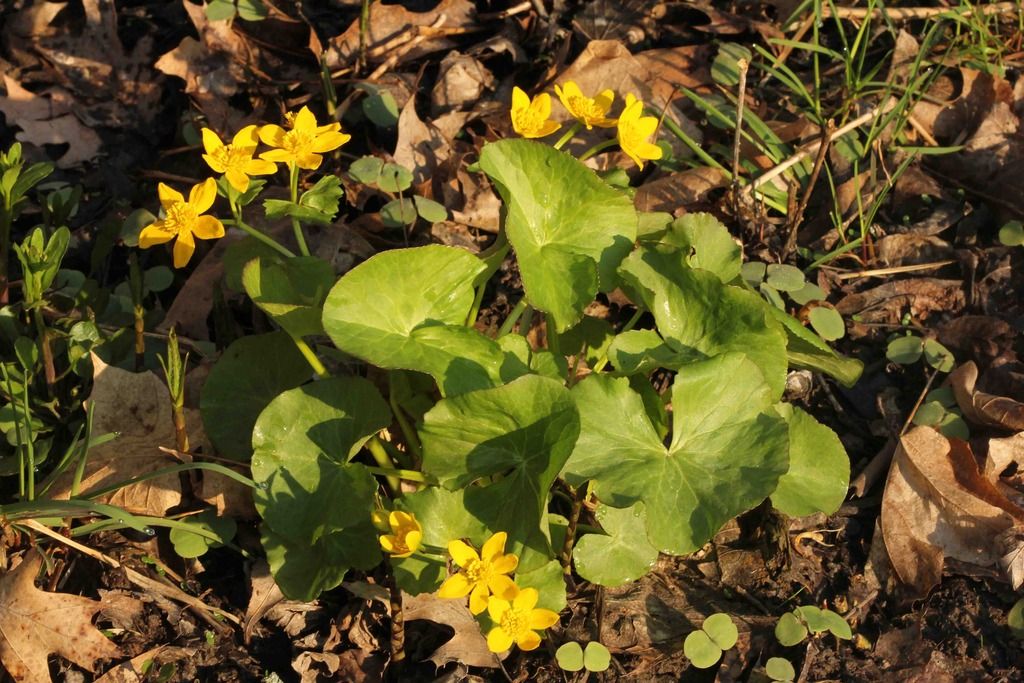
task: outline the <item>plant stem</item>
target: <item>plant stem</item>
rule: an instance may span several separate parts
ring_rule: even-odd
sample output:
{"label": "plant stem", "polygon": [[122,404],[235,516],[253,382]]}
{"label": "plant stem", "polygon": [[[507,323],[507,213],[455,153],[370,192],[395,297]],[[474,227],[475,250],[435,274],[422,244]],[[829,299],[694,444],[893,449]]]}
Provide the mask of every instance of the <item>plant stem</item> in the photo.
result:
{"label": "plant stem", "polygon": [[133,307],[135,341],[134,346],[135,355],[134,362],[134,368],[136,372],[140,372],[144,364],[145,346],[145,331],[144,318],[145,312],[142,301],[143,295],[143,280],[136,251],[133,250],[129,255],[129,276]]}
{"label": "plant stem", "polygon": [[[618,333],[619,334],[632,330],[639,320],[643,313],[643,309],[638,308],[630,319]],[[607,355],[601,357],[592,369],[592,373],[597,373],[604,369],[604,367],[609,363]]]}
{"label": "plant stem", "polygon": [[0,211],[0,305],[8,304],[8,284],[11,237],[10,233],[13,220],[13,211],[10,202],[10,197],[5,194],[3,207]]}
{"label": "plant stem", "polygon": [[37,307],[33,309],[33,317],[39,338],[38,342],[43,363],[48,398],[54,398],[55,392],[56,375],[54,359],[52,348],[50,344],[50,336],[42,315],[41,309]]}
{"label": "plant stem", "polygon": [[559,335],[555,323],[551,314],[545,314],[545,321],[546,325],[545,328],[548,345],[548,349],[557,356],[562,356]]}
{"label": "plant stem", "polygon": [[572,139],[577,132],[582,128],[582,124],[577,121],[554,143],[553,147],[555,150],[559,150]]}
{"label": "plant stem", "polygon": [[374,474],[420,483],[427,484],[435,483],[434,480],[430,479],[423,473],[415,470],[403,469],[399,469],[391,467],[380,467],[366,466],[367,470]]}
{"label": "plant stem", "polygon": [[293,341],[300,352],[305,358],[318,378],[322,379],[327,377],[329,373],[323,364],[305,341],[300,337],[290,335]]}
{"label": "plant stem", "polygon": [[517,303],[499,329],[497,336],[499,338],[504,336],[510,333],[528,305],[525,294]]}
{"label": "plant stem", "polygon": [[579,162],[584,162],[596,154],[619,143],[617,138],[613,138],[602,142],[595,145],[586,151],[583,155],[579,157]]}
{"label": "plant stem", "polygon": [[[386,471],[396,471],[394,464],[383,445],[378,435],[374,435],[366,444],[367,449],[381,468]],[[394,475],[386,475],[385,480],[389,488],[394,495],[400,495],[401,491],[399,477]]]}
{"label": "plant stem", "polygon": [[405,662],[405,649],[404,616],[401,591],[396,583],[393,571],[388,561],[388,578],[389,598],[391,617],[390,640],[391,657],[388,672],[388,680],[397,681],[402,679],[402,672]]}
{"label": "plant stem", "polygon": [[229,225],[232,225],[241,229],[254,238],[268,246],[284,256],[290,258],[296,256],[293,252],[272,238],[244,222],[242,218],[240,209],[232,204],[233,221],[223,221]]}
{"label": "plant stem", "polygon": [[[292,225],[295,236],[301,255],[309,257],[310,253],[299,220],[293,216],[292,219]],[[298,166],[294,163],[290,163],[290,193],[292,203],[298,204]]]}
{"label": "plant stem", "polygon": [[417,465],[422,462],[422,448],[415,430],[409,422],[404,412],[395,397],[396,393],[394,389],[394,378],[395,376],[394,371],[389,373],[388,377],[389,387],[388,398],[393,414],[397,421],[405,439],[406,444],[411,452]]}
{"label": "plant stem", "polygon": [[563,574],[567,576],[571,575],[572,569],[572,553],[577,526],[582,508],[583,498],[577,490],[567,484],[566,485],[572,497],[572,503],[565,538],[559,559],[563,569]]}
{"label": "plant stem", "polygon": [[469,314],[467,317],[466,325],[469,327],[473,327],[476,322],[486,287],[486,282],[482,282],[477,288],[475,294],[474,301]]}

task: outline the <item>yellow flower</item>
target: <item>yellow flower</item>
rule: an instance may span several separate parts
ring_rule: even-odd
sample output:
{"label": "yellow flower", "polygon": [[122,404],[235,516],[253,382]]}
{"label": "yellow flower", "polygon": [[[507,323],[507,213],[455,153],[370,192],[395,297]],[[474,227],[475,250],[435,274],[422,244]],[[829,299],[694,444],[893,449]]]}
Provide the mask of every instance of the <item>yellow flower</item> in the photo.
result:
{"label": "yellow flower", "polygon": [[612,127],[616,125],[616,121],[605,116],[611,108],[614,100],[614,92],[608,88],[594,98],[589,98],[583,95],[578,86],[572,81],[567,81],[563,87],[556,85],[555,90],[562,103],[572,116],[589,130],[594,126],[605,127]]}
{"label": "yellow flower", "polygon": [[290,113],[285,117],[290,130],[272,124],[263,126],[259,131],[259,138],[269,146],[277,148],[261,154],[260,158],[267,161],[293,164],[303,169],[314,170],[320,166],[323,153],[336,149],[350,140],[351,136],[340,132],[340,124],[336,122],[319,127],[314,116],[305,105],[297,114]]}
{"label": "yellow flower", "polygon": [[492,596],[487,603],[488,614],[496,625],[488,634],[487,639],[488,649],[495,653],[505,652],[514,644],[524,651],[536,649],[542,640],[535,631],[548,628],[559,622],[559,615],[554,611],[536,608],[539,596],[538,591],[532,587],[520,590],[516,587],[516,593],[511,600]]}
{"label": "yellow flower", "polygon": [[388,518],[391,534],[383,535],[378,539],[383,550],[397,558],[408,557],[419,548],[423,536],[421,526],[413,514],[400,511],[392,511]]}
{"label": "yellow flower", "polygon": [[260,139],[255,124],[243,128],[235,135],[230,144],[225,145],[214,131],[207,128],[202,129],[203,144],[206,152],[202,157],[215,172],[224,174],[232,187],[240,193],[244,193],[249,188],[250,176],[273,174],[277,166],[268,160],[252,159]]}
{"label": "yellow flower", "polygon": [[643,103],[631,94],[627,94],[624,109],[618,120],[617,129],[617,135],[620,147],[641,169],[644,164],[644,160],[653,160],[662,158],[662,149],[647,140],[655,131],[659,122],[656,117],[643,116]]}
{"label": "yellow flower", "polygon": [[174,266],[179,269],[187,265],[195,249],[194,236],[203,239],[213,239],[222,237],[225,233],[223,224],[215,216],[201,215],[211,207],[217,195],[216,183],[212,178],[192,187],[187,202],[182,194],[162,183],[158,184],[158,194],[166,216],[144,228],[139,235],[139,246],[144,249],[177,238],[173,248]]}
{"label": "yellow flower", "polygon": [[481,614],[487,607],[487,600],[490,594],[511,599],[514,595],[515,585],[507,575],[513,572],[518,565],[518,556],[511,554],[503,554],[507,536],[506,532],[499,532],[485,542],[480,555],[466,543],[458,540],[449,543],[448,550],[454,562],[461,568],[459,572],[448,578],[439,589],[438,596],[444,598],[461,598],[470,595],[470,611],[474,614]]}
{"label": "yellow flower", "polygon": [[531,101],[525,92],[517,86],[513,89],[512,99],[511,118],[514,131],[525,138],[538,138],[547,136],[559,129],[561,125],[550,120],[551,108],[551,97],[546,93],[539,94]]}

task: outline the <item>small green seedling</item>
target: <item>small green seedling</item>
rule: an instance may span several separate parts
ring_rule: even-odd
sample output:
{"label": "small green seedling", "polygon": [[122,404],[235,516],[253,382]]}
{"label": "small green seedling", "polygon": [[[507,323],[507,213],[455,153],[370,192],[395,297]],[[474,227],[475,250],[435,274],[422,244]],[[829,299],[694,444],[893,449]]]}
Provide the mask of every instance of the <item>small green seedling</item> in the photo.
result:
{"label": "small green seedling", "polygon": [[1016,602],[1010,610],[1007,617],[1007,622],[1013,636],[1018,639],[1024,640],[1024,597]]}
{"label": "small green seedling", "polygon": [[[826,293],[818,286],[806,280],[802,271],[794,266],[782,264],[765,264],[754,260],[743,264],[741,276],[746,283],[758,290],[765,299],[781,310],[786,310],[783,293],[799,306],[806,306],[814,302],[823,302],[826,298]],[[809,308],[806,319],[815,332],[827,341],[835,341],[845,336],[845,324],[841,315],[829,304],[817,303]]]}
{"label": "small green seedling", "polygon": [[1002,226],[998,235],[999,241],[1006,246],[1020,246],[1024,245],[1024,224],[1020,221],[1011,221]]}
{"label": "small green seedling", "polygon": [[205,9],[208,21],[227,21],[233,19],[236,15],[241,19],[247,21],[261,21],[267,17],[268,11],[262,0],[211,0]]}
{"label": "small green seedling", "polygon": [[175,551],[181,558],[193,558],[200,557],[213,547],[219,547],[228,542],[234,537],[237,527],[235,520],[229,517],[219,517],[214,511],[206,511],[181,520],[181,526],[176,526],[171,529],[169,536]]}
{"label": "small green seedling", "polygon": [[912,421],[915,425],[924,426],[930,426],[938,430],[945,436],[958,438],[966,440],[970,437],[969,429],[963,418],[951,389],[947,387],[942,387],[928,393],[921,405],[915,413]]}
{"label": "small green seedling", "polygon": [[904,336],[899,336],[891,340],[887,346],[886,355],[889,360],[898,364],[905,365],[913,364],[922,358],[932,367],[942,372],[950,372],[955,364],[955,359],[952,353],[944,345],[933,339],[925,339],[911,334]]}
{"label": "small green seedling", "polygon": [[684,641],[684,653],[691,661],[695,667],[703,669],[712,667],[717,663],[724,651],[733,647],[738,639],[738,631],[733,621],[729,615],[722,613],[717,613],[708,617],[704,622],[700,630],[691,632]]}
{"label": "small green seedling", "polygon": [[573,672],[585,669],[589,672],[603,672],[610,667],[611,655],[607,648],[598,642],[589,642],[584,649],[579,642],[571,641],[560,646],[556,652],[556,660],[560,668],[566,671]]}
{"label": "small green seedling", "polygon": [[783,615],[779,620],[775,629],[776,639],[784,646],[789,647],[803,642],[810,633],[815,635],[826,632],[832,633],[836,638],[848,640],[852,638],[852,632],[849,625],[842,616],[830,610],[808,605],[799,607],[792,611]]}
{"label": "small green seedling", "polygon": [[795,669],[789,660],[779,657],[772,657],[766,663],[765,668],[765,672],[771,680],[780,683],[792,683],[796,676]]}

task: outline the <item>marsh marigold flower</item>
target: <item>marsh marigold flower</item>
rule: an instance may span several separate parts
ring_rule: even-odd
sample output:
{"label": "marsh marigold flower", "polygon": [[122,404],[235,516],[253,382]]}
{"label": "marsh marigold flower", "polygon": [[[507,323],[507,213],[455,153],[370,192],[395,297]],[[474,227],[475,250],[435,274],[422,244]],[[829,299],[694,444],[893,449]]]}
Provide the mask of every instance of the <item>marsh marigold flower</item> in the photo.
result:
{"label": "marsh marigold flower", "polygon": [[508,535],[504,532],[499,532],[485,542],[479,555],[473,548],[458,539],[449,543],[448,550],[454,562],[462,569],[444,581],[437,594],[443,598],[460,598],[470,595],[470,611],[474,614],[480,614],[487,608],[488,598],[492,593],[497,596],[511,598],[515,593],[515,585],[508,575],[514,571],[518,565],[518,556],[511,554],[503,554]]}
{"label": "marsh marigold flower", "polygon": [[260,154],[260,158],[271,162],[293,164],[303,169],[316,170],[322,162],[322,154],[338,148],[350,140],[352,136],[340,132],[340,124],[336,122],[319,126],[313,113],[305,105],[299,112],[285,115],[289,130],[273,124],[262,126],[259,131],[259,138],[269,146],[277,148]]}
{"label": "marsh marigold flower", "polygon": [[249,125],[240,130],[234,137],[230,144],[224,144],[215,132],[207,128],[202,129],[202,140],[206,152],[202,157],[215,172],[224,174],[232,187],[242,194],[249,188],[250,176],[273,174],[277,168],[274,163],[261,159],[253,159],[254,154],[259,142],[258,127],[254,125]]}
{"label": "marsh marigold flower", "polygon": [[551,110],[551,97],[546,93],[540,93],[531,100],[525,92],[517,86],[513,90],[512,96],[511,119],[514,131],[525,138],[540,138],[551,134],[560,128],[560,124],[550,120]]}
{"label": "marsh marigold flower", "polygon": [[216,183],[212,178],[192,187],[187,202],[182,194],[162,183],[158,185],[159,198],[166,216],[144,228],[139,235],[139,247],[146,248],[177,238],[173,248],[173,259],[175,268],[182,268],[187,264],[195,250],[194,238],[213,239],[222,237],[225,233],[223,224],[215,216],[203,215],[213,204],[217,194]]}
{"label": "marsh marigold flower", "polygon": [[535,608],[540,595],[535,588],[515,589],[514,594],[510,599],[499,597],[490,597],[487,606],[488,613],[495,625],[487,635],[488,650],[498,653],[508,650],[514,644],[524,651],[536,649],[542,640],[536,631],[551,627],[559,621],[559,616],[555,611]]}
{"label": "marsh marigold flower", "polygon": [[617,135],[620,147],[641,169],[644,164],[644,160],[653,160],[662,158],[662,149],[648,140],[655,131],[658,124],[657,118],[649,116],[643,116],[643,103],[631,94],[626,94],[625,108],[619,118],[617,125]]}
{"label": "marsh marigold flower", "polygon": [[401,558],[409,556],[418,549],[422,541],[422,528],[413,514],[401,511],[392,511],[388,517],[388,524],[392,533],[380,536],[379,541],[382,549],[394,557]]}
{"label": "marsh marigold flower", "polygon": [[585,97],[575,82],[568,81],[562,86],[556,85],[555,90],[562,104],[577,121],[585,126],[589,131],[593,126],[606,127],[612,127],[616,125],[615,119],[611,119],[606,116],[614,101],[614,92],[610,89],[606,89],[593,98]]}

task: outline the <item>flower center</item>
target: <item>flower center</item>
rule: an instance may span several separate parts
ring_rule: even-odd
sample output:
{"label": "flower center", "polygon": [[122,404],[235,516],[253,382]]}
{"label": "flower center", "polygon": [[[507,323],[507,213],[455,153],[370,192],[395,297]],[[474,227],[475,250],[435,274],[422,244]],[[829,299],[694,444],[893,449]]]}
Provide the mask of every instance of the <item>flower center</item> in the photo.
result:
{"label": "flower center", "polygon": [[249,159],[251,159],[252,154],[244,149],[235,147],[231,145],[225,145],[214,152],[213,156],[215,160],[226,168],[241,170]]}
{"label": "flower center", "polygon": [[166,217],[165,222],[169,228],[178,233],[182,232],[189,231],[197,218],[196,212],[188,202],[179,202],[166,209]]}
{"label": "flower center", "polygon": [[484,583],[490,578],[491,570],[489,566],[480,560],[471,560],[464,569],[467,579],[473,584]]}
{"label": "flower center", "polygon": [[536,131],[541,129],[545,121],[543,117],[536,111],[531,108],[527,108],[513,112],[515,126],[517,129],[527,131]]}
{"label": "flower center", "polygon": [[581,96],[573,96],[569,98],[569,102],[573,110],[582,118],[589,120],[594,120],[604,118],[604,112],[595,101],[589,98]]}
{"label": "flower center", "polygon": [[309,150],[315,140],[315,131],[293,129],[286,132],[282,142],[282,148],[291,153],[297,155],[303,154]]}
{"label": "flower center", "polygon": [[518,610],[513,607],[507,610],[502,616],[500,620],[500,628],[515,639],[517,639],[524,632],[528,629],[529,620],[526,611]]}

